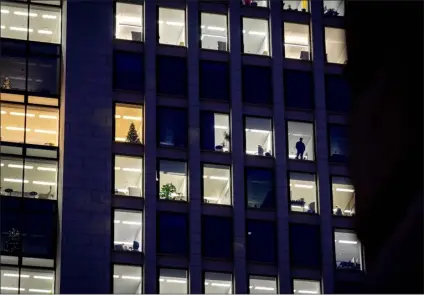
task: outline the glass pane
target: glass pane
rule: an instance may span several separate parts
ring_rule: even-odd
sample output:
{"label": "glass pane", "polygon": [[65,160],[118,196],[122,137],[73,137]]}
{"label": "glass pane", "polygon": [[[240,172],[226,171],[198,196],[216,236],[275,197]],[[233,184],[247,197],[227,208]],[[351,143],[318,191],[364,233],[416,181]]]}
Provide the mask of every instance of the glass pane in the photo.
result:
{"label": "glass pane", "polygon": [[23,214],[21,222],[22,236],[22,251],[24,256],[34,257],[41,256],[51,258],[55,258],[56,248],[56,236],[57,232],[56,228],[57,220],[55,213],[38,212],[36,213],[29,213]]}
{"label": "glass pane", "polygon": [[229,66],[227,62],[219,62],[215,61],[199,60],[200,70],[199,74],[200,82],[200,97],[210,99],[229,101],[229,80]]}
{"label": "glass pane", "polygon": [[[11,294],[18,294],[19,282],[19,269],[16,267],[1,266],[0,271],[1,276],[1,280],[0,293]],[[21,286],[20,287],[20,291],[22,292],[26,292],[29,290],[27,290]]]}
{"label": "glass pane", "polygon": [[309,1],[307,0],[284,0],[283,3],[283,9],[286,10],[291,11],[308,12],[309,10]]}
{"label": "glass pane", "polygon": [[[1,90],[11,90],[26,91],[27,87],[26,86],[26,71],[27,73],[26,58],[17,57],[1,56],[0,59],[0,84]],[[6,93],[2,93],[2,96],[7,94]],[[2,35],[4,30],[1,30]],[[4,97],[0,99],[5,100]]]}
{"label": "glass pane", "polygon": [[336,264],[337,268],[341,269],[345,269],[362,270],[362,260],[361,245],[358,239],[354,233],[345,232],[335,230],[335,256]]}
{"label": "glass pane", "polygon": [[253,155],[264,156],[273,156],[273,136],[272,123],[271,119],[265,118],[245,117],[245,127],[246,145],[245,149],[247,154]]}
{"label": "glass pane", "polygon": [[1,178],[1,195],[4,195],[18,197],[22,197],[24,170],[23,158],[13,158],[2,156],[1,159],[1,168],[0,166],[1,172],[0,176]]}
{"label": "glass pane", "polygon": [[262,276],[250,275],[249,278],[249,293],[252,294],[277,294],[277,279],[274,277],[268,277]]}
{"label": "glass pane", "polygon": [[142,212],[134,212],[122,210],[115,210],[114,214],[114,251],[129,251],[138,252],[142,251],[143,247],[142,242],[142,222],[143,218],[142,216]]}
{"label": "glass pane", "polygon": [[143,197],[143,158],[130,157],[122,156],[115,156],[115,165],[114,169],[115,173],[115,195],[124,195],[138,197]]}
{"label": "glass pane", "polygon": [[187,272],[186,270],[161,268],[159,276],[159,294],[188,294]]}
{"label": "glass pane", "polygon": [[288,124],[288,150],[290,159],[305,160],[315,161],[314,152],[314,127],[312,123],[308,123],[289,121]]}
{"label": "glass pane", "polygon": [[347,58],[345,38],[345,30],[336,28],[325,27],[325,42],[327,62],[330,63],[347,64]]}
{"label": "glass pane", "polygon": [[160,189],[159,194],[159,198],[161,199],[179,201],[187,201],[187,168],[185,162],[174,161],[160,160],[159,165],[159,187]]}
{"label": "glass pane", "polygon": [[243,17],[243,53],[269,56],[269,33],[268,20],[258,19],[249,18]]}
{"label": "glass pane", "polygon": [[347,162],[349,155],[349,144],[348,131],[347,126],[339,125],[330,125],[329,129],[330,137],[330,161],[335,162]]}
{"label": "glass pane", "polygon": [[251,261],[269,263],[276,263],[276,230],[275,225],[273,222],[257,220],[247,220],[247,259]]}
{"label": "glass pane", "polygon": [[143,294],[142,283],[142,267],[135,266],[121,265],[113,265],[113,294]]}
{"label": "glass pane", "polygon": [[159,43],[162,44],[182,46],[186,46],[185,41],[185,11],[176,9],[164,8],[159,8],[159,31],[158,29],[159,37]]}
{"label": "glass pane", "polygon": [[291,223],[290,226],[290,252],[291,250],[290,257],[292,267],[307,269],[321,269],[321,260],[322,258],[320,230],[319,226],[303,224],[295,224]]}
{"label": "glass pane", "polygon": [[203,256],[210,258],[225,259],[231,259],[233,256],[233,222],[232,218],[221,217],[215,216],[203,216],[202,221],[202,241],[203,247],[202,252]]}
{"label": "glass pane", "polygon": [[311,60],[311,56],[309,38],[309,26],[300,24],[290,23],[285,22],[284,25],[284,39],[285,57],[292,59]]}
{"label": "glass pane", "polygon": [[213,14],[201,12],[201,48],[206,49],[214,50],[227,51],[227,19],[226,15]]}
{"label": "glass pane", "polygon": [[290,178],[290,205],[291,211],[297,212],[310,213],[318,213],[317,198],[317,190],[315,176],[314,174],[303,173],[289,172]]}
{"label": "glass pane", "polygon": [[159,145],[163,146],[186,147],[188,139],[187,136],[188,125],[187,118],[187,111],[183,109],[162,108],[158,108],[157,115],[158,126],[159,132]]}
{"label": "glass pane", "polygon": [[48,108],[32,106],[28,106],[26,116],[27,120],[26,125],[27,129],[26,136],[26,143],[33,144],[48,146],[58,146],[59,117],[59,109],[53,108]]}
{"label": "glass pane", "polygon": [[1,103],[1,108],[0,120],[1,128],[1,141],[13,142],[18,143],[24,143],[25,117],[25,107],[22,105],[17,105]]}
{"label": "glass pane", "polygon": [[347,113],[351,110],[351,104],[352,100],[350,87],[346,79],[341,75],[326,75],[326,87],[325,85],[326,93],[326,97],[327,109],[331,111]]}
{"label": "glass pane", "polygon": [[244,65],[242,77],[243,77],[243,101],[254,104],[272,104],[273,99],[272,80],[272,72],[270,67],[256,66],[248,65]]}
{"label": "glass pane", "polygon": [[158,213],[158,230],[159,228],[158,237],[158,252],[162,254],[181,255],[186,255],[188,251],[188,222],[186,214],[170,213]]}
{"label": "glass pane", "polygon": [[44,199],[57,199],[57,167],[58,163],[54,161],[50,161],[35,159],[31,159],[27,158],[25,161],[25,167],[24,171],[25,177],[24,189],[25,193],[25,197],[31,198]]}
{"label": "glass pane", "polygon": [[229,116],[230,115],[205,111],[201,113],[201,137],[202,149],[223,152],[229,152],[231,149],[230,145],[231,141],[229,126]]}
{"label": "glass pane", "polygon": [[327,16],[344,16],[345,9],[344,0],[325,0],[323,1],[324,9],[324,15]]}
{"label": "glass pane", "polygon": [[163,94],[175,96],[186,96],[187,92],[187,61],[185,58],[172,56],[159,55],[157,58],[157,91],[159,94]]}
{"label": "glass pane", "polygon": [[312,76],[311,72],[290,70],[284,70],[284,82],[285,104],[288,108],[305,109],[313,109],[313,83]]}
{"label": "glass pane", "polygon": [[115,35],[117,39],[131,40],[140,42],[143,41],[143,6],[139,5],[123,3],[118,2],[116,5],[116,21]]}
{"label": "glass pane", "polygon": [[61,8],[41,6],[32,4],[31,3],[29,17],[30,15],[29,24],[30,29],[29,32],[29,41],[35,41],[48,43],[61,44]]}
{"label": "glass pane", "polygon": [[[1,15],[0,19],[1,25],[1,38],[7,38],[23,40],[28,40],[28,14],[32,18],[39,16],[34,13],[29,13],[29,5],[27,4],[16,3],[1,1]],[[29,31],[33,33],[35,31],[30,27]]]}
{"label": "glass pane", "polygon": [[32,57],[28,59],[28,83],[27,87],[28,91],[37,93],[43,95],[59,95],[59,66],[60,58],[34,58]]}
{"label": "glass pane", "polygon": [[268,7],[268,0],[241,0],[242,5],[252,7]]}
{"label": "glass pane", "polygon": [[252,208],[273,209],[275,206],[274,185],[273,172],[272,170],[264,169],[246,168],[246,182],[247,186],[246,190],[247,200],[247,207]]}
{"label": "glass pane", "polygon": [[218,204],[223,205],[232,205],[231,182],[231,175],[229,166],[209,164],[203,164],[203,201],[206,203]]}
{"label": "glass pane", "polygon": [[47,293],[54,294],[54,270],[30,269],[21,269],[21,280],[20,287],[26,290],[19,293]]}
{"label": "glass pane", "polygon": [[296,294],[321,294],[321,290],[320,283],[319,281],[306,280],[302,280],[294,279],[293,282],[293,292]]}
{"label": "glass pane", "polygon": [[115,141],[139,144],[143,143],[143,138],[142,134],[143,126],[143,108],[140,104],[140,106],[125,105],[123,104],[117,104],[115,107]]}
{"label": "glass pane", "polygon": [[333,214],[339,216],[353,216],[355,213],[355,191],[353,186],[349,178],[343,177],[332,177]]}
{"label": "glass pane", "polygon": [[232,275],[228,273],[206,272],[205,273],[205,283],[204,281],[205,289],[205,294],[231,294],[233,293],[232,286]]}
{"label": "glass pane", "polygon": [[114,87],[118,89],[128,90],[133,91],[143,91],[144,87],[144,58],[142,54],[136,53],[115,51],[114,58]]}

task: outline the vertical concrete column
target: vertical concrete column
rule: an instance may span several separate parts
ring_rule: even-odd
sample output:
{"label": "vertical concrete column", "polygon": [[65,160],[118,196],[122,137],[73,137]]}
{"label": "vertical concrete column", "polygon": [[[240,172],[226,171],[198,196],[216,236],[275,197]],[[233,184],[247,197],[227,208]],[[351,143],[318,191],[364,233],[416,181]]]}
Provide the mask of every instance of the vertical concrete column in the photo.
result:
{"label": "vertical concrete column", "polygon": [[329,175],[327,121],[325,93],[325,62],[324,64],[325,56],[324,31],[322,17],[322,1],[311,1],[311,11],[312,17],[311,26],[312,32],[313,56],[314,60],[313,65],[314,87],[315,109],[315,131],[316,143],[317,181],[319,196],[321,223],[322,268],[323,293],[333,293],[334,278],[333,249],[333,233],[331,218],[332,214],[331,203],[331,191]]}
{"label": "vertical concrete column", "polygon": [[240,1],[229,1],[229,25],[230,65],[231,121],[231,135],[232,163],[233,191],[234,215],[234,263],[235,293],[243,294],[248,292],[246,270],[247,265],[246,258],[246,235],[245,222],[246,208],[244,178],[244,157],[245,153],[243,144],[244,140],[243,104],[242,99],[242,61],[241,57],[242,27],[240,13]]}
{"label": "vertical concrete column", "polygon": [[60,220],[60,248],[57,273],[60,283],[56,289],[57,293],[109,293],[111,284],[111,230],[112,222],[111,218],[112,178],[112,141],[113,105],[112,101],[113,37],[113,0],[89,1],[67,0],[64,5],[63,16],[64,35],[62,46],[64,59],[63,68],[60,118],[61,120],[59,196]]}
{"label": "vertical concrete column", "polygon": [[145,72],[145,90],[144,121],[145,142],[144,173],[144,195],[145,199],[144,222],[144,253],[145,257],[144,268],[144,293],[157,293],[157,282],[158,284],[156,254],[157,250],[156,239],[157,226],[156,217],[156,203],[157,198],[156,179],[156,81],[156,60],[157,12],[155,0],[145,0],[144,12],[145,38],[145,50],[144,54]]}
{"label": "vertical concrete column", "polygon": [[188,48],[187,60],[188,64],[188,119],[189,145],[188,149],[189,153],[188,157],[189,187],[189,214],[190,242],[189,265],[190,282],[189,293],[194,294],[198,294],[202,293],[201,239],[201,178],[200,155],[200,135],[199,82],[199,30],[200,24],[198,8],[198,1],[187,1],[187,8]]}
{"label": "vertical concrete column", "polygon": [[287,174],[287,158],[286,141],[287,139],[285,119],[284,112],[285,114],[283,75],[283,65],[284,61],[283,56],[282,36],[281,1],[277,0],[272,0],[270,3],[271,13],[270,22],[271,38],[273,98],[273,114],[274,146],[275,167],[274,171],[275,175],[275,192],[277,211],[277,227],[278,255],[278,273],[279,289],[278,293],[288,294],[292,292],[291,287],[289,239],[288,201]]}

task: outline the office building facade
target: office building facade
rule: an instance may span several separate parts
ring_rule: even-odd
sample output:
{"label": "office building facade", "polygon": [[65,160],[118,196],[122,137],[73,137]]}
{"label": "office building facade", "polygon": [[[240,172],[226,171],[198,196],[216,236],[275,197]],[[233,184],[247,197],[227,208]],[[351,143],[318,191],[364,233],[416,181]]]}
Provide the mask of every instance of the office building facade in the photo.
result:
{"label": "office building facade", "polygon": [[346,57],[343,24],[344,5],[342,1],[208,1],[182,0],[166,1],[144,0],[103,1],[57,0],[2,1],[1,6],[0,78],[1,94],[1,268],[0,293],[297,293],[316,294],[352,290],[361,281],[365,268],[363,250],[353,231],[354,193],[346,166],[346,127],[350,96],[342,75]]}

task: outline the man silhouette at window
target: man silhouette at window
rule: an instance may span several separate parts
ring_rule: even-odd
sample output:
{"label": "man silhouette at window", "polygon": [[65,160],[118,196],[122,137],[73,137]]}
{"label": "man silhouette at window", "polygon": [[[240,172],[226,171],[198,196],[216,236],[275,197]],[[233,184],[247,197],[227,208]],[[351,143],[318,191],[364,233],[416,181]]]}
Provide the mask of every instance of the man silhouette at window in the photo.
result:
{"label": "man silhouette at window", "polygon": [[298,142],[296,144],[296,151],[297,149],[296,159],[302,159],[303,161],[304,157],[305,145],[303,142],[303,138],[300,138]]}

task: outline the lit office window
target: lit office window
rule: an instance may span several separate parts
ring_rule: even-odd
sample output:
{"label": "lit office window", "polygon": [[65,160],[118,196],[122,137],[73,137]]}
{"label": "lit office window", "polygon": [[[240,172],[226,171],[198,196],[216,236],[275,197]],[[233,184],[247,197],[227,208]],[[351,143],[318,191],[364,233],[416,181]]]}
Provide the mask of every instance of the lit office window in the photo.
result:
{"label": "lit office window", "polygon": [[293,59],[310,60],[311,58],[309,27],[309,25],[292,23],[284,22],[284,41],[285,57],[288,58]]}
{"label": "lit office window", "polygon": [[333,210],[333,214],[337,216],[351,216],[355,214],[355,191],[350,179],[345,177],[332,176],[332,188]]}
{"label": "lit office window", "polygon": [[269,157],[273,155],[273,141],[272,120],[268,118],[246,117],[245,120],[245,150],[246,154],[262,156],[269,156]]}
{"label": "lit office window", "polygon": [[[291,223],[289,228],[290,238],[289,237],[290,245],[290,262],[292,267],[297,268],[309,269],[313,269],[320,270],[322,265],[321,262],[322,253],[321,248],[321,243],[320,230],[319,226],[315,225],[303,224],[297,223]],[[304,242],[306,238],[307,242]]]}
{"label": "lit office window", "polygon": [[330,148],[330,156],[329,160],[332,162],[347,162],[349,157],[349,139],[347,126],[341,125],[329,125]]}
{"label": "lit office window", "polygon": [[335,242],[335,254],[336,266],[338,269],[363,270],[362,259],[362,253],[361,244],[355,234],[346,231],[340,230],[335,230],[334,234]]}
{"label": "lit office window", "polygon": [[1,106],[1,118],[0,122],[1,126],[1,141],[11,142],[18,143],[24,143],[25,125],[25,106],[23,105],[6,104],[2,103]]}
{"label": "lit office window", "polygon": [[187,77],[188,73],[187,66],[187,62],[186,58],[174,56],[159,55],[157,56],[156,71],[156,79],[157,93],[161,95],[168,95],[173,96],[186,97],[187,93]]}
{"label": "lit office window", "polygon": [[323,1],[324,9],[324,16],[344,16],[345,11],[344,13],[345,7],[344,0],[325,0]]}
{"label": "lit office window", "polygon": [[297,212],[310,213],[318,213],[317,198],[317,191],[315,175],[314,174],[304,173],[290,172],[290,182],[289,186],[290,192],[290,205],[291,211]]}
{"label": "lit office window", "polygon": [[159,146],[168,147],[186,147],[188,139],[188,131],[187,110],[183,109],[170,108],[166,107],[159,107],[157,110],[157,128],[159,129],[158,136]]}
{"label": "lit office window", "polygon": [[228,273],[209,272],[205,272],[204,275],[204,293],[207,294],[232,294],[233,292],[232,281],[232,274]]}
{"label": "lit office window", "polygon": [[186,256],[188,252],[189,243],[188,236],[188,218],[186,214],[176,213],[162,212],[157,214],[158,218],[157,227],[157,245],[158,253],[163,254]]}
{"label": "lit office window", "polygon": [[185,30],[185,12],[184,10],[165,8],[160,7],[158,17],[159,15],[159,19],[158,42],[161,44],[173,45],[182,46],[186,46]]}
{"label": "lit office window", "polygon": [[161,268],[159,275],[159,294],[188,294],[188,284],[187,271],[185,270],[177,269]]}
{"label": "lit office window", "polygon": [[272,72],[271,67],[258,66],[248,65],[243,65],[242,71],[243,101],[254,104],[271,105],[273,100],[272,79]]}
{"label": "lit office window", "polygon": [[115,195],[121,195],[139,197],[143,197],[143,158],[123,156],[116,155],[115,158],[114,176],[115,180],[115,190],[114,188]]}
{"label": "lit office window", "polygon": [[[21,159],[23,158],[1,157],[1,194],[10,196],[43,199],[56,199],[57,187],[57,162],[32,158]],[[24,194],[22,194],[22,186],[23,184]]]}
{"label": "lit office window", "polygon": [[144,56],[139,53],[128,52],[118,51],[114,51],[114,64],[113,87],[119,89],[133,91],[144,91]]}
{"label": "lit office window", "polygon": [[314,153],[315,149],[314,144],[314,128],[313,123],[308,123],[292,121],[288,121],[288,156],[290,159],[305,160],[315,161]]}
{"label": "lit office window", "polygon": [[250,208],[273,209],[275,207],[274,184],[274,178],[273,171],[269,169],[251,168],[246,168],[246,186],[247,206]]}
{"label": "lit office window", "polygon": [[243,17],[242,23],[243,27],[242,34],[243,32],[243,53],[269,56],[269,27],[267,19],[258,19]]}
{"label": "lit office window", "polygon": [[325,79],[326,101],[327,110],[334,112],[344,113],[348,113],[351,109],[351,101],[352,103],[351,90],[349,84],[346,79],[346,78],[341,75],[326,75]]}
{"label": "lit office window", "polygon": [[222,113],[216,113],[208,111],[203,111],[201,114],[201,145],[202,149],[206,150],[222,152],[230,152],[231,150],[230,126],[229,121],[229,115]]}
{"label": "lit office window", "polygon": [[118,39],[130,40],[139,42],[143,41],[143,6],[139,5],[123,3],[118,2],[116,5],[115,30],[115,37]]}
{"label": "lit office window", "polygon": [[61,8],[41,6],[32,4],[27,4],[2,1],[1,8],[1,15],[0,19],[1,23],[1,34],[3,38],[7,38],[34,41],[40,42],[60,44],[61,38]]}
{"label": "lit office window", "polygon": [[286,108],[301,109],[313,109],[313,94],[314,90],[312,73],[309,71],[285,70],[284,73],[284,89],[285,97],[284,97]]}
{"label": "lit office window", "polygon": [[320,282],[318,281],[299,279],[294,279],[293,282],[293,293],[296,294],[321,294],[321,289]]}
{"label": "lit office window", "polygon": [[231,172],[229,166],[212,164],[203,164],[203,199],[204,203],[218,204],[223,205],[232,205],[231,182]]}
{"label": "lit office window", "polygon": [[159,185],[159,198],[164,200],[183,201],[187,201],[187,166],[186,162],[163,160],[159,160],[159,173],[158,177]]}
{"label": "lit office window", "polygon": [[346,42],[345,39],[345,30],[337,28],[325,27],[325,39],[326,57],[326,61],[329,63],[346,64],[347,62]]}
{"label": "lit office window", "polygon": [[243,6],[256,7],[268,7],[268,0],[241,0],[241,2]]}
{"label": "lit office window", "polygon": [[224,259],[231,260],[233,256],[233,245],[234,241],[233,222],[232,218],[225,217],[219,216],[208,216],[206,215],[202,217],[202,255],[205,257],[217,259]]}
{"label": "lit office window", "polygon": [[228,34],[227,27],[227,16],[225,15],[207,13],[201,12],[201,48],[206,49],[224,51],[228,51],[227,38]]}
{"label": "lit office window", "polygon": [[138,252],[142,251],[142,239],[143,235],[142,230],[143,226],[142,225],[142,212],[136,212],[124,210],[114,210],[114,251],[127,251]]}
{"label": "lit office window", "polygon": [[282,2],[283,8],[284,10],[291,11],[305,12],[309,12],[309,1],[307,0],[283,0]]}
{"label": "lit office window", "polygon": [[211,99],[225,101],[229,100],[230,87],[229,70],[229,66],[228,62],[222,62],[206,60],[200,60],[199,63],[199,80],[200,85],[199,86],[200,98]]}
{"label": "lit office window", "polygon": [[55,279],[53,270],[37,269],[28,269],[15,267],[9,266],[1,266],[0,272],[1,276],[1,288],[0,293],[11,294],[18,294],[27,293],[25,294],[45,293],[54,294],[54,279]]}
{"label": "lit office window", "polygon": [[264,276],[250,275],[249,278],[249,294],[278,294],[277,287],[277,279],[274,277]]}
{"label": "lit office window", "polygon": [[247,238],[247,260],[256,262],[271,263],[275,263],[277,254],[276,243],[276,230],[274,222],[270,221],[256,220],[247,220],[246,224]]}
{"label": "lit office window", "polygon": [[143,142],[142,129],[143,131],[143,106],[139,105],[119,104],[115,104],[115,141],[119,142],[123,142],[137,144],[142,144]]}
{"label": "lit office window", "polygon": [[136,266],[123,265],[119,265],[115,264],[113,267],[113,294],[143,294],[142,281],[142,267]]}

